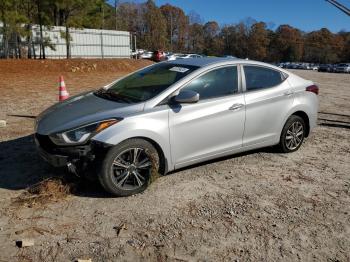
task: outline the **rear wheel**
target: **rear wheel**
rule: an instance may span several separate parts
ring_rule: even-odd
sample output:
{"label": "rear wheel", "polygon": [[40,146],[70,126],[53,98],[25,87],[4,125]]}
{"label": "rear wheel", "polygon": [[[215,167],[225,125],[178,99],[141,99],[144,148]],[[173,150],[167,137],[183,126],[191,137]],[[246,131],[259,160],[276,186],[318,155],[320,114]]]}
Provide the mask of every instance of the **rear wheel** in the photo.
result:
{"label": "rear wheel", "polygon": [[145,190],[151,181],[152,181],[159,175],[159,157],[157,151],[152,144],[145,140],[141,139],[129,139],[116,146],[109,151],[102,163],[100,172],[99,173],[99,180],[104,189],[110,193],[117,196],[128,196],[139,193]]}
{"label": "rear wheel", "polygon": [[280,152],[281,150],[284,154],[285,153],[293,152],[299,149],[304,139],[305,135],[305,124],[304,120],[300,117],[295,115],[292,115],[287,121],[285,124],[281,134],[279,146]]}

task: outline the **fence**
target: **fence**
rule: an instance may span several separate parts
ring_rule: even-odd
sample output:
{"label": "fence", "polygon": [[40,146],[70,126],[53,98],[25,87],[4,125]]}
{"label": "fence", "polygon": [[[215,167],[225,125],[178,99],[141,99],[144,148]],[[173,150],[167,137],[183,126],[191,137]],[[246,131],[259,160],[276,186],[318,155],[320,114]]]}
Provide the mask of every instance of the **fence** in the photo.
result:
{"label": "fence", "polygon": [[[131,42],[130,33],[125,31],[86,29],[80,29],[70,28],[70,53],[72,58],[130,58],[131,52]],[[42,56],[43,52],[40,44],[41,42],[39,26],[38,25],[34,25],[31,30],[32,36],[29,43],[29,38],[19,37],[12,35],[9,39],[7,48],[5,45],[3,36],[0,33],[0,57],[4,57],[7,51],[10,57],[28,57],[28,53],[31,58],[38,58]],[[66,50],[65,27],[52,26],[48,28],[43,28],[43,40],[46,58],[66,58],[67,51]]]}

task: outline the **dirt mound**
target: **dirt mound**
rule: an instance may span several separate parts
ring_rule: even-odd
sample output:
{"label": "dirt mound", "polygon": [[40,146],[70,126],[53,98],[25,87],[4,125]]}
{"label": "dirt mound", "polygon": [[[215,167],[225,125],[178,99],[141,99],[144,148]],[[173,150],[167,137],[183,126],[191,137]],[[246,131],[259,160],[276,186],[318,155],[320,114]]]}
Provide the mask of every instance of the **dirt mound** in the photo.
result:
{"label": "dirt mound", "polygon": [[24,73],[53,72],[57,73],[58,72],[62,73],[67,72],[113,72],[129,72],[146,66],[152,64],[152,62],[148,60],[117,59],[107,59],[103,60],[99,59],[74,59],[66,60],[68,59],[58,60],[28,60],[22,59],[20,60],[0,60],[0,72],[5,73],[17,73],[19,72]]}
{"label": "dirt mound", "polygon": [[59,201],[66,198],[71,192],[75,190],[75,186],[73,183],[69,183],[61,178],[50,178],[34,185],[29,188],[15,199],[13,203],[16,206],[24,206],[28,207],[43,206],[46,204]]}

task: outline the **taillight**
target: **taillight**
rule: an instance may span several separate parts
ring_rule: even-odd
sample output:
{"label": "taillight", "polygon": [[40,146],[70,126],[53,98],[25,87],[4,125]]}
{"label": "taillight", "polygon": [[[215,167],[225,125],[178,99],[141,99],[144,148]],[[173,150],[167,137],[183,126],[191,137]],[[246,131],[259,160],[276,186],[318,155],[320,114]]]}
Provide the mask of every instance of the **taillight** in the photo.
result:
{"label": "taillight", "polygon": [[317,96],[319,94],[319,90],[318,86],[314,85],[310,85],[312,86],[308,86],[306,89],[306,91],[315,93]]}

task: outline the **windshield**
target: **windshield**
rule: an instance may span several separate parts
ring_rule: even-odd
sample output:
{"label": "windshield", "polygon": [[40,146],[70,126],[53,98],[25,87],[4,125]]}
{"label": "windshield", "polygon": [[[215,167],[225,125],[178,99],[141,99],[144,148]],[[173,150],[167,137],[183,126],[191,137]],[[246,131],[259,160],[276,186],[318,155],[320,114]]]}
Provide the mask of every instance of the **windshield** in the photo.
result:
{"label": "windshield", "polygon": [[132,74],[118,81],[109,88],[107,89],[101,89],[94,94],[104,98],[128,103],[134,103],[146,101],[156,96],[173,84],[192,72],[198,68],[197,66],[183,65],[167,63],[159,63]]}

